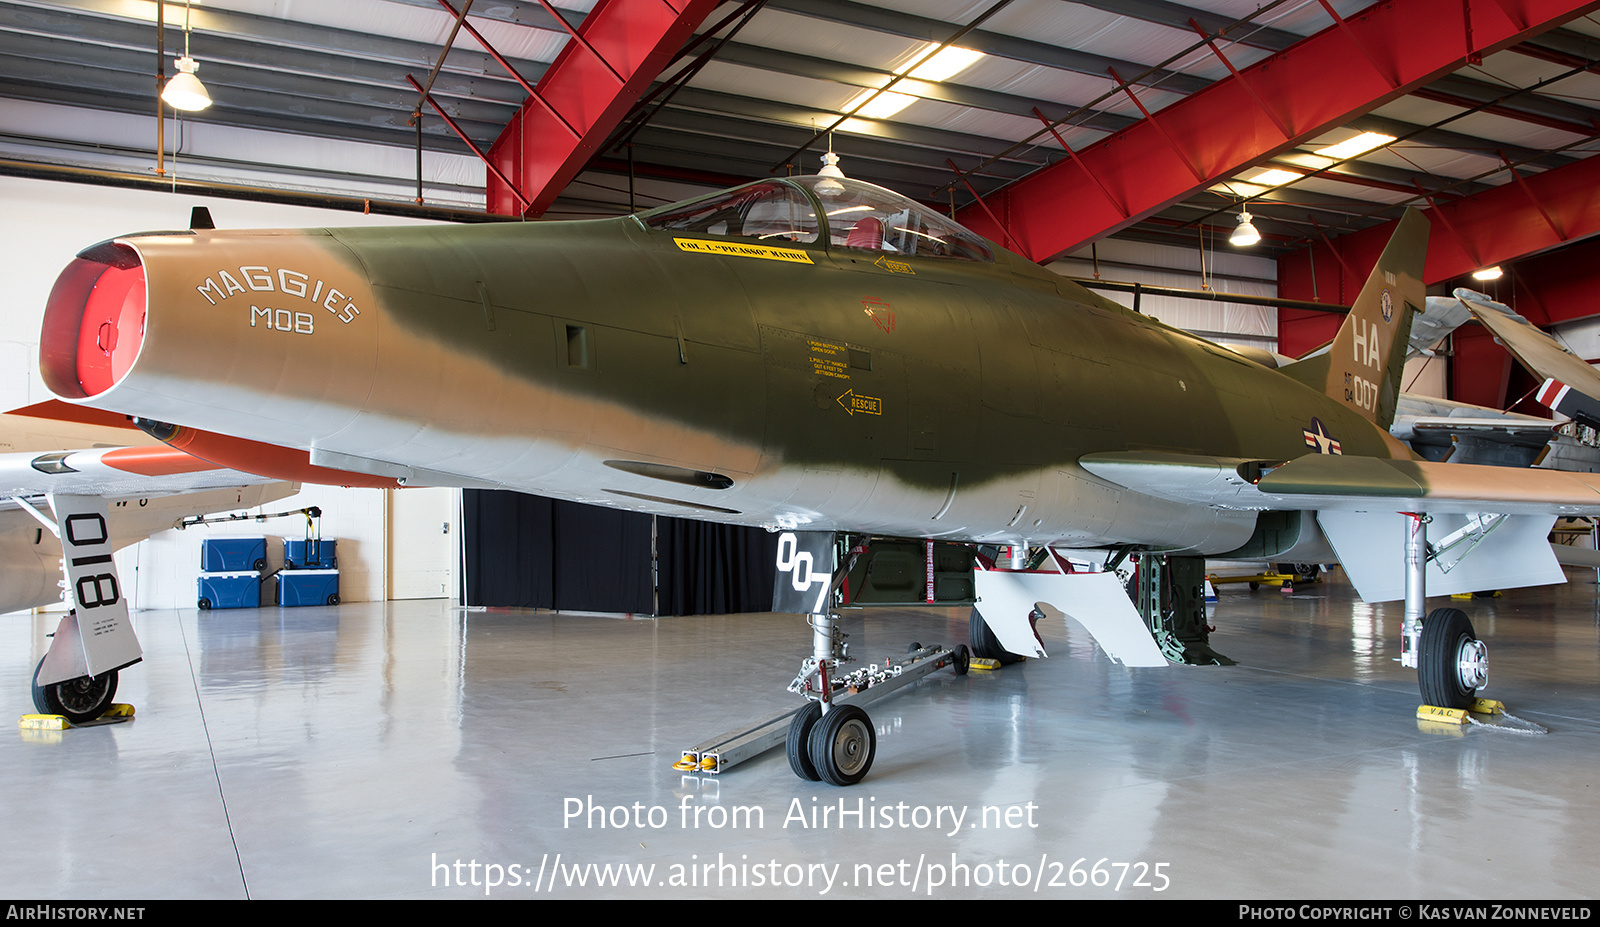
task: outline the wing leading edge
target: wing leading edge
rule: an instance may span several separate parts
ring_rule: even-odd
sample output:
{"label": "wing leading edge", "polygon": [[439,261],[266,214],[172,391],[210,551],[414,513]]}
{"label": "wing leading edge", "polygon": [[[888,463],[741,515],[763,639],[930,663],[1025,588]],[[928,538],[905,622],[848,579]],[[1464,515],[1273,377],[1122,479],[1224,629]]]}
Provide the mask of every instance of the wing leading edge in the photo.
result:
{"label": "wing leading edge", "polygon": [[1564,577],[1545,538],[1558,515],[1600,515],[1600,474],[1312,454],[1287,463],[1153,452],[1123,452],[1087,455],[1079,463],[1092,474],[1126,488],[1177,503],[1239,510],[1311,512],[1364,600],[1371,602],[1394,601],[1404,596],[1404,548],[1406,520],[1423,513],[1433,521],[1434,557],[1428,562],[1428,594],[1440,595],[1564,582]]}

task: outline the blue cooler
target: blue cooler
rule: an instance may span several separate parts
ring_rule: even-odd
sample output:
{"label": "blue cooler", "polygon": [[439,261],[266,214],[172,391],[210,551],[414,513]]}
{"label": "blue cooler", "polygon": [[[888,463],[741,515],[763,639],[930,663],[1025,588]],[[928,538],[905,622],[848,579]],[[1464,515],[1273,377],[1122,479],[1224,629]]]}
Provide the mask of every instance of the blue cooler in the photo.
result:
{"label": "blue cooler", "polygon": [[260,604],[260,575],[254,572],[242,573],[202,574],[198,579],[198,607],[203,610],[213,609],[257,608]]}
{"label": "blue cooler", "polygon": [[266,537],[237,537],[233,538],[207,538],[202,541],[201,554],[201,571],[207,573],[235,573],[253,570],[259,572],[265,568]]}
{"label": "blue cooler", "polygon": [[284,540],[285,562],[285,570],[330,570],[337,568],[336,551],[337,539],[286,539]]}
{"label": "blue cooler", "polygon": [[339,571],[331,570],[304,570],[284,571],[276,574],[278,604],[284,607],[296,607],[318,605],[337,605],[339,601]]}

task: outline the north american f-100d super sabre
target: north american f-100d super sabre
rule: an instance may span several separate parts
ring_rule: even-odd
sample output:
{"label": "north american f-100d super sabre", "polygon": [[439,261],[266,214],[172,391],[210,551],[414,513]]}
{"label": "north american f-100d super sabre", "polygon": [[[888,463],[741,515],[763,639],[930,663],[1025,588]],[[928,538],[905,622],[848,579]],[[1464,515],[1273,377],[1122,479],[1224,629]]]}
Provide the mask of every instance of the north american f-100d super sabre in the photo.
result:
{"label": "north american f-100d super sabre", "polygon": [[1214,344],[1117,306],[895,193],[834,175],[763,180],[650,212],[606,220],[449,227],[283,231],[192,230],[131,235],[89,247],[61,275],[46,309],[40,364],[48,386],[64,400],[138,416],[169,437],[215,432],[307,452],[310,463],[405,482],[507,488],[620,508],[761,526],[782,532],[780,581],[804,591],[816,637],[796,687],[819,705],[797,713],[789,753],[796,770],[842,784],[858,780],[872,761],[873,732],[859,708],[831,704],[840,647],[831,620],[829,570],[804,552],[809,531],[1008,546],[1017,554],[974,577],[981,619],[1009,652],[1042,654],[1028,618],[1042,604],[1082,621],[1116,659],[1143,666],[1167,661],[1113,572],[1023,569],[1025,550],[1105,549],[1115,561],[1130,555],[1341,562],[1368,601],[1407,599],[1402,661],[1418,668],[1426,701],[1462,705],[1487,678],[1485,651],[1461,611],[1440,608],[1424,620],[1422,595],[1563,581],[1544,538],[1556,514],[1600,511],[1596,476],[1423,462],[1389,435],[1411,316],[1424,305],[1425,218],[1407,214],[1327,354],[1291,364]]}

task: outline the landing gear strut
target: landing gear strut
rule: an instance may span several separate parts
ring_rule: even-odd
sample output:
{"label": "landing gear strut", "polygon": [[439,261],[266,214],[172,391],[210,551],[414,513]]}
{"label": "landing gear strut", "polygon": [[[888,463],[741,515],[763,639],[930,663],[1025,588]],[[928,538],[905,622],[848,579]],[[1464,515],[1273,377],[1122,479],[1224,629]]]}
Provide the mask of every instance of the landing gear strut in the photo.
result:
{"label": "landing gear strut", "polygon": [[837,630],[836,617],[830,613],[809,615],[813,630],[814,654],[806,659],[789,689],[812,700],[792,718],[785,744],[791,768],[801,779],[848,786],[860,781],[870,769],[876,749],[876,732],[866,712],[857,705],[835,705],[833,697],[836,688],[847,685],[850,690],[870,687],[881,668],[874,666],[849,674],[848,681],[837,678],[839,666],[849,660],[844,635]]}
{"label": "landing gear strut", "polygon": [[1472,625],[1465,612],[1452,608],[1435,609],[1422,618],[1426,592],[1426,563],[1436,555],[1426,538],[1430,517],[1420,513],[1405,513],[1410,519],[1406,541],[1405,604],[1401,659],[1402,665],[1417,669],[1423,704],[1444,708],[1465,709],[1472,705],[1478,690],[1488,683],[1487,647],[1476,636]]}

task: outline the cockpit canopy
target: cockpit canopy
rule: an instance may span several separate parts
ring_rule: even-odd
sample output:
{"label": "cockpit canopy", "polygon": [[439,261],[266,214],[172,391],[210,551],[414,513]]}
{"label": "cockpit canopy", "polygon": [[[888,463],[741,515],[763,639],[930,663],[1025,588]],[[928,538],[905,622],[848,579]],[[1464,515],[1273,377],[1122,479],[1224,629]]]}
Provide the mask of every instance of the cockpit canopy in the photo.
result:
{"label": "cockpit canopy", "polygon": [[639,219],[652,229],[759,240],[772,244],[814,244],[826,233],[828,247],[907,256],[993,262],[993,252],[984,240],[953,221],[901,195],[862,181],[812,175],[761,181],[640,214]]}

